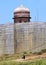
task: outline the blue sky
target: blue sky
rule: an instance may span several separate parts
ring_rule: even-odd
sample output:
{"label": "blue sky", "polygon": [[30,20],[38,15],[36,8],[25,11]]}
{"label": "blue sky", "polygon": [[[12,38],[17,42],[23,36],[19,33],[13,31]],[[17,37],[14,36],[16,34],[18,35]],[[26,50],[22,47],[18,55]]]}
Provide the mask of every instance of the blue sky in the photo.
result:
{"label": "blue sky", "polygon": [[13,18],[12,20],[13,17],[13,13],[14,9],[22,4],[26,7],[29,8],[30,12],[30,16],[32,17],[31,21],[35,21],[46,22],[46,0],[0,0],[0,24],[8,23],[9,22],[13,22]]}

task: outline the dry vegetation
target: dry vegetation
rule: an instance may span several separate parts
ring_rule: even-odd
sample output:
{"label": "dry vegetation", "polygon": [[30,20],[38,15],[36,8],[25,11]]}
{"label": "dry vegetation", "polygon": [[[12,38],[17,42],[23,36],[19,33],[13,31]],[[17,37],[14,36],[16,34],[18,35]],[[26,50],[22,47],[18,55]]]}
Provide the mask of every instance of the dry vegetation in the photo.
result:
{"label": "dry vegetation", "polygon": [[[46,65],[46,54],[45,50],[43,54],[43,49],[41,54],[41,52],[37,53],[36,52],[34,53],[29,52],[31,53],[29,53],[25,52],[21,54],[12,55],[8,55],[6,54],[2,56],[0,56],[0,65]],[[24,59],[22,59],[22,57],[24,54],[26,58]]]}

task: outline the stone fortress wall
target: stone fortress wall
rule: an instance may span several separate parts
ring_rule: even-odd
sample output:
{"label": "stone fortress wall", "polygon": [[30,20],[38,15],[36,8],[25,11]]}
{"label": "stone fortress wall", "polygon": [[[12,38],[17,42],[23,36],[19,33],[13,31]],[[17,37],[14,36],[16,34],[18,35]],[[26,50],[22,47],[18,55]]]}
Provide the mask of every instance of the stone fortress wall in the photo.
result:
{"label": "stone fortress wall", "polygon": [[46,49],[46,23],[44,22],[28,22],[26,23],[21,23],[15,24],[16,34],[16,42],[17,40],[16,44],[17,42],[16,46],[17,44],[16,52],[18,53],[19,51],[19,53],[22,52],[28,51],[33,52],[38,52],[42,50],[42,49]]}
{"label": "stone fortress wall", "polygon": [[14,52],[14,27],[12,26],[15,26],[11,23],[7,23],[9,24],[1,24],[0,27],[0,54],[13,54]]}
{"label": "stone fortress wall", "polygon": [[[26,52],[30,51],[28,52],[38,52],[42,50],[42,49],[46,49],[46,22],[29,22],[25,23],[20,23],[12,24],[14,23],[2,24],[0,26],[0,54],[10,54],[21,53],[26,51]],[[14,36],[14,32],[15,30],[15,34]]]}

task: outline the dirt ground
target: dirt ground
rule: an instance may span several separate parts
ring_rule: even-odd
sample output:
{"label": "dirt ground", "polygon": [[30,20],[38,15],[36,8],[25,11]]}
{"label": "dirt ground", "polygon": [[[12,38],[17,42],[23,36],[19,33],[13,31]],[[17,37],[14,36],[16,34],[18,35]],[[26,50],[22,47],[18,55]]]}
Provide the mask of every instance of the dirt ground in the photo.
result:
{"label": "dirt ground", "polygon": [[[41,58],[46,58],[46,53],[43,54],[42,55],[31,55],[31,56],[26,56],[25,59],[20,58],[20,59],[16,59],[15,61],[17,61],[17,62],[27,61],[27,60],[33,60],[33,59],[41,59]],[[14,60],[13,61],[14,61]]]}

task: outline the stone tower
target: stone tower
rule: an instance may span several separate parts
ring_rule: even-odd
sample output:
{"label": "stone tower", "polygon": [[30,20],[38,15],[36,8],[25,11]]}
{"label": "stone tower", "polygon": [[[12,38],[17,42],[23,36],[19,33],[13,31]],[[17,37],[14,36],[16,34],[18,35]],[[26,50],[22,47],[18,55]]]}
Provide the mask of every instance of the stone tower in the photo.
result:
{"label": "stone tower", "polygon": [[14,18],[14,23],[19,23],[26,22],[30,22],[30,17],[31,19],[30,14],[30,12],[28,8],[25,8],[22,4],[21,6],[15,9],[14,12],[14,16],[13,20]]}
{"label": "stone tower", "polygon": [[[28,8],[25,8],[22,4],[21,6],[15,9],[14,12],[14,19],[13,17],[14,21],[14,52],[17,53],[23,52],[24,51],[23,47],[24,49],[24,42],[23,44],[21,39],[20,41],[20,37],[22,39],[21,37],[23,37],[23,35],[20,28],[19,30],[17,24],[18,23],[23,23],[30,22],[30,17],[31,19],[30,14],[30,12]],[[20,26],[19,25],[19,27],[20,27]],[[21,35],[22,33],[22,36]],[[23,50],[22,51],[22,49],[23,49]]]}

